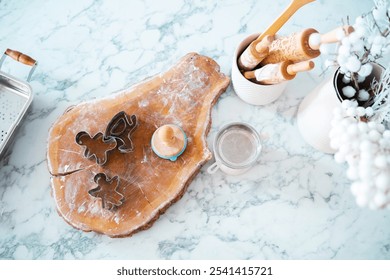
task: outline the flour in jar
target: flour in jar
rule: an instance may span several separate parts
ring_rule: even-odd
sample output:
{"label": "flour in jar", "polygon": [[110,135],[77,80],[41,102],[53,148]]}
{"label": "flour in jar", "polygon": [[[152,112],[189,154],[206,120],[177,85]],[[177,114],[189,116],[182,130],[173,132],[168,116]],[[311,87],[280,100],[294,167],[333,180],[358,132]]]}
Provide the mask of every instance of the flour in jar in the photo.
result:
{"label": "flour in jar", "polygon": [[227,129],[221,136],[217,144],[219,154],[222,160],[228,164],[234,166],[244,166],[251,163],[257,158],[258,152],[258,141],[255,135],[250,131],[240,126],[234,126]]}

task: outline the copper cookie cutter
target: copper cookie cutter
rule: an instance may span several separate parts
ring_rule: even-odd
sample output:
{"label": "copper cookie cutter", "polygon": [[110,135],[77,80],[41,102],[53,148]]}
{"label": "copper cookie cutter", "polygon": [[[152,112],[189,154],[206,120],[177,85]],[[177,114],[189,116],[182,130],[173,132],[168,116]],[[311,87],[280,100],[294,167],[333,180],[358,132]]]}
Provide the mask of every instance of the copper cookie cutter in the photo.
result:
{"label": "copper cookie cutter", "polygon": [[89,159],[95,158],[96,163],[99,165],[104,165],[107,161],[109,152],[117,148],[122,153],[128,153],[134,151],[134,146],[131,139],[131,135],[138,125],[138,121],[136,115],[132,115],[129,117],[123,110],[114,116],[108,124],[105,133],[99,132],[92,137],[87,131],[81,131],[76,135],[75,140],[78,145],[85,146],[83,156]]}

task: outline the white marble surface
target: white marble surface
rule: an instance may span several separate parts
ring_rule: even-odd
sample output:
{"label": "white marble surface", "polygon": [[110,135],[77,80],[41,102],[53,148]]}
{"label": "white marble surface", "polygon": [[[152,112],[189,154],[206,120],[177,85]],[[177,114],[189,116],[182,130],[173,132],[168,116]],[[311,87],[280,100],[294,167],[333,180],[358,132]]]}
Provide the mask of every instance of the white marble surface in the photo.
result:
{"label": "white marble surface", "polygon": [[[69,226],[57,213],[50,192],[49,174],[46,165],[46,141],[49,127],[66,108],[81,101],[102,97],[168,68],[176,60],[188,52],[195,51],[213,58],[221,65],[221,70],[229,76],[231,61],[235,46],[246,36],[264,28],[287,6],[288,0],[269,1],[263,0],[242,1],[238,0],[218,1],[74,1],[15,1],[5,0],[0,2],[0,49],[13,48],[29,54],[40,62],[31,83],[35,96],[32,108],[21,128],[11,152],[0,162],[0,259],[343,259],[390,259],[390,212],[358,209],[350,192],[343,166],[335,163],[331,156],[315,151],[302,140],[296,125],[296,111],[301,100],[322,78],[317,75],[322,72],[319,66],[313,73],[300,75],[289,84],[284,94],[271,105],[257,107],[246,104],[237,97],[231,87],[222,96],[213,110],[213,124],[208,139],[210,148],[214,134],[222,124],[231,121],[247,121],[258,129],[263,141],[263,149],[259,164],[246,174],[235,177],[224,176],[221,172],[211,176],[204,172],[211,162],[207,164],[191,184],[183,198],[167,210],[149,230],[138,233],[131,238],[113,239],[94,233],[84,233]],[[281,32],[288,33],[312,26],[322,32],[333,28],[349,15],[353,18],[371,8],[372,1],[331,1],[315,1],[304,7],[287,23]],[[21,69],[18,74],[23,75],[28,69]],[[13,70],[12,63],[5,66]]]}

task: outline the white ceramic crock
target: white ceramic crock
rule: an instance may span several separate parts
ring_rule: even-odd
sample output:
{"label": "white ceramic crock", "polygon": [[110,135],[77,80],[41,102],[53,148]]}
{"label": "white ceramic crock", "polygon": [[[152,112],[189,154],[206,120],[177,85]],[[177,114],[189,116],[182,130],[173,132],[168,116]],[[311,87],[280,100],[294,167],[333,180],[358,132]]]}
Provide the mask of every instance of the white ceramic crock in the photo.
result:
{"label": "white ceramic crock", "polygon": [[265,105],[270,103],[276,100],[282,93],[286,87],[287,82],[283,82],[278,84],[272,85],[262,85],[254,83],[248,80],[243,76],[238,67],[237,62],[238,58],[248,45],[257,38],[260,34],[252,34],[243,40],[238,46],[234,54],[232,65],[232,83],[234,90],[239,97],[244,101],[250,104],[255,105]]}

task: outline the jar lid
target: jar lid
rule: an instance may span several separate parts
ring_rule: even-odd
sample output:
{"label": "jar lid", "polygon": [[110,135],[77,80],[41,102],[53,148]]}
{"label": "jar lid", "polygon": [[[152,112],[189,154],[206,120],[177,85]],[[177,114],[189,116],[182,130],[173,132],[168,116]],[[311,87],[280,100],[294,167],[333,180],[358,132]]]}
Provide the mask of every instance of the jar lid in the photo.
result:
{"label": "jar lid", "polygon": [[216,159],[221,160],[223,164],[231,168],[237,169],[246,168],[254,165],[258,158],[262,147],[259,134],[253,127],[248,124],[239,122],[235,122],[224,126],[218,133],[214,142],[214,151]]}

